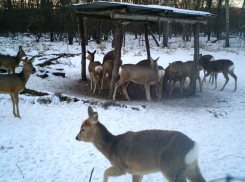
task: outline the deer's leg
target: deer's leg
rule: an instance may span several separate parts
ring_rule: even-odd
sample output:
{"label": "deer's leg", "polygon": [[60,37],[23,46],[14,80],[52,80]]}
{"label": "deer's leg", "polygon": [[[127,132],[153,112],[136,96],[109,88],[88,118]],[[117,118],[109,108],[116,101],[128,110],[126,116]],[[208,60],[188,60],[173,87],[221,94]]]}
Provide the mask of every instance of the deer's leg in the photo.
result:
{"label": "deer's leg", "polygon": [[90,83],[91,87],[90,90],[92,93],[93,88],[92,90],[93,84],[93,76],[94,75],[90,74]]}
{"label": "deer's leg", "polygon": [[224,85],[221,89],[220,91],[224,91],[223,90],[228,82],[229,80],[228,74],[223,72],[224,78],[225,76],[226,81]]}
{"label": "deer's leg", "polygon": [[103,182],[107,182],[109,177],[112,176],[120,176],[125,174],[127,172],[121,168],[120,169],[113,166],[105,170],[104,174],[104,178]]}
{"label": "deer's leg", "polygon": [[202,90],[202,86],[201,79],[199,75],[197,75],[197,78],[199,82],[200,88],[200,93]]}
{"label": "deer's leg", "polygon": [[217,80],[218,74],[214,74],[215,80],[215,90],[217,87]]}
{"label": "deer's leg", "polygon": [[123,94],[126,98],[129,102],[130,100],[130,99],[127,92],[127,86],[129,85],[130,81],[127,82],[122,85],[122,90]]}
{"label": "deer's leg", "polygon": [[209,76],[211,73],[212,72],[209,73],[208,71],[204,76],[204,77],[201,84],[203,85],[203,84],[205,77]]}
{"label": "deer's leg", "polygon": [[173,82],[169,95],[171,95],[176,82],[175,78],[173,81]]}
{"label": "deer's leg", "polygon": [[118,87],[125,83],[124,81],[120,79],[115,85],[113,96],[113,101],[115,101],[115,97],[117,92]]}
{"label": "deer's leg", "polygon": [[186,172],[185,170],[185,174],[188,180],[192,182],[206,182],[201,173],[199,167],[197,163],[197,161],[194,162],[188,166]]}
{"label": "deer's leg", "polygon": [[19,96],[18,98],[19,94],[18,93],[14,93],[14,98],[17,110],[17,117],[21,118],[19,112],[19,105],[18,107],[19,101]]}
{"label": "deer's leg", "polygon": [[146,83],[145,82],[145,87],[147,99],[149,101],[151,101],[150,90],[150,85]]}
{"label": "deer's leg", "polygon": [[185,171],[182,169],[177,170],[175,169],[171,169],[167,168],[167,170],[165,170],[162,172],[165,177],[166,177],[169,182],[187,182],[186,179],[185,175]]}
{"label": "deer's leg", "polygon": [[103,75],[101,81],[101,90],[103,90],[103,81],[106,73],[103,72]]}
{"label": "deer's leg", "polygon": [[132,181],[135,182],[141,182],[143,178],[143,175],[132,175]]}
{"label": "deer's leg", "polygon": [[7,71],[9,75],[11,71],[11,70],[9,68]]}
{"label": "deer's leg", "polygon": [[232,72],[228,73],[234,78],[235,82],[235,87],[234,91],[236,91],[237,87],[237,76]]}
{"label": "deer's leg", "polygon": [[[203,69],[204,75],[204,79],[203,77],[204,83],[206,81],[205,74],[205,69]],[[210,81],[209,80],[209,82],[210,82]]]}
{"label": "deer's leg", "polygon": [[17,116],[15,110],[15,103],[14,94],[10,93],[12,94],[10,94],[13,106],[13,114],[16,118]]}
{"label": "deer's leg", "polygon": [[186,78],[183,78],[183,76],[180,80],[180,94],[184,93],[183,92],[183,86]]}

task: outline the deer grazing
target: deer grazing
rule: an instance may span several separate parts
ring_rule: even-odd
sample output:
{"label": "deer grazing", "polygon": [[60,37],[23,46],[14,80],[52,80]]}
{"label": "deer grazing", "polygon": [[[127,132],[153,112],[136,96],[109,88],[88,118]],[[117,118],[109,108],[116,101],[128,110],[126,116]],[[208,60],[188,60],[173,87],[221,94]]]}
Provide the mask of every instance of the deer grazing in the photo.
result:
{"label": "deer grazing", "polygon": [[[162,90],[162,86],[165,73],[165,71],[163,67],[158,65],[158,76],[156,84],[156,96],[157,94],[159,101],[161,98]],[[151,61],[147,59],[145,60],[143,60],[137,63],[136,65],[144,66],[149,67],[151,66]]]}
{"label": "deer grazing", "polygon": [[[221,92],[224,89],[229,80],[228,74],[230,75],[234,78],[235,82],[235,87],[234,91],[236,91],[237,87],[237,77],[234,73],[234,69],[235,69],[234,63],[230,60],[224,59],[219,59],[221,60],[212,61],[205,64],[201,61],[199,64],[203,67],[205,66],[205,68],[207,72],[204,77],[206,77],[210,75],[211,74],[215,74],[215,90],[217,87],[217,74],[222,72],[226,80],[226,82],[225,83],[221,89]],[[203,81],[202,82],[203,84]]]}
{"label": "deer grazing", "polygon": [[[177,65],[178,73],[175,74],[172,79],[173,79],[173,82],[169,95],[171,95],[175,84],[178,81],[180,81],[180,94],[182,94],[183,90],[183,85],[185,81],[186,77],[191,77],[191,73],[193,65],[193,61],[181,62],[183,61],[177,61],[176,63]],[[199,70],[197,73],[197,79],[199,80],[200,90],[201,92],[202,90],[202,84],[201,80],[199,76]],[[190,85],[190,83],[188,87],[189,89]]]}
{"label": "deer grazing", "polygon": [[[96,52],[96,50],[92,53],[89,51],[87,51],[89,55],[88,55],[86,59],[87,59],[91,62],[90,63],[88,67],[89,73],[90,73],[91,87],[91,93],[93,89],[93,94],[95,93],[96,87],[98,83],[99,87],[98,85],[99,91],[99,95],[100,93],[100,85],[99,85],[102,77],[102,72],[103,68],[101,63],[98,61],[94,61],[94,56]],[[93,84],[94,86],[94,91],[93,88]]]}
{"label": "deer grazing", "polygon": [[[206,64],[211,61],[215,61],[215,58],[211,55],[204,55],[200,54],[199,57],[199,70],[202,70],[202,68],[205,76],[206,67]],[[214,80],[214,75],[211,75],[209,81],[209,83],[212,77],[212,85]],[[203,66],[200,65],[200,61],[201,62]],[[205,82],[205,77],[203,78],[204,80]]]}
{"label": "deer grazing", "polygon": [[26,56],[25,52],[23,51],[21,46],[19,46],[19,50],[17,56],[13,57],[14,56],[4,55],[0,55],[0,68],[3,69],[7,69],[9,75],[10,73],[11,70],[13,74],[14,72],[15,74],[15,68],[18,67],[20,62],[21,62],[22,58]]}
{"label": "deer grazing", "polygon": [[[33,64],[34,58],[30,59],[30,61],[27,57],[23,62],[23,69],[21,73],[13,74],[6,74],[0,75],[0,93],[5,94],[10,94],[13,105],[13,112],[14,116],[21,118],[19,112],[19,105],[18,107],[19,100],[18,96],[20,92],[22,92],[25,88],[25,86],[27,82],[30,77],[30,75],[36,72],[36,70],[33,66]],[[17,109],[17,115],[15,111],[15,110],[15,106]]]}
{"label": "deer grazing", "polygon": [[127,173],[132,174],[132,182],[141,182],[143,178],[143,175],[151,173],[160,172],[166,177],[169,182],[187,182],[186,178],[192,182],[205,182],[198,165],[198,144],[183,133],[177,131],[159,130],[147,130],[135,132],[129,131],[120,135],[112,135],[103,124],[98,121],[98,113],[93,111],[92,107],[88,106],[88,112],[89,118],[82,122],[80,131],[75,139],[79,141],[90,142],[111,162],[112,166],[105,170],[103,182],[107,182],[109,177],[114,177],[124,175]]}
{"label": "deer grazing", "polygon": [[[163,80],[163,88],[166,90],[164,91],[169,91],[170,85],[170,83],[173,77],[176,73],[178,73],[177,65],[176,62],[172,62],[174,63],[169,63],[169,65],[165,70],[165,74]],[[169,81],[169,85],[168,83]]]}
{"label": "deer grazing", "polygon": [[[150,67],[135,65],[131,64],[127,64],[120,66],[119,71],[120,79],[115,85],[114,93],[113,95],[113,99],[115,102],[115,98],[118,87],[122,85],[123,94],[126,96],[127,100],[130,100],[129,96],[128,96],[126,88],[130,82],[131,81],[138,84],[144,84],[146,92],[147,100],[150,101],[151,101],[150,90],[150,85],[152,85],[156,84],[158,77],[158,67],[157,62],[159,58],[158,58],[155,60],[154,61],[151,57],[151,65]],[[159,100],[159,95],[158,98]]]}

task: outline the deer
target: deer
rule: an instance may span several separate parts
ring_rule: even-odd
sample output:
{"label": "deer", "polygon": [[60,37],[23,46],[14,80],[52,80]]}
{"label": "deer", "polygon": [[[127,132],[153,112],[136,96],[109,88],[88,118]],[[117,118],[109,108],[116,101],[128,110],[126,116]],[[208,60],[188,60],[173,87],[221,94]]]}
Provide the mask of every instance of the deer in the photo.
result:
{"label": "deer", "polygon": [[[178,69],[179,72],[174,75],[172,79],[173,79],[173,83],[171,87],[171,89],[169,95],[171,95],[175,84],[178,81],[180,81],[180,94],[182,94],[183,90],[183,85],[185,81],[186,77],[191,77],[191,73],[193,65],[193,61],[181,62],[183,61],[178,61],[176,62]],[[202,84],[199,74],[199,70],[197,73],[197,79],[199,80],[200,90],[201,92],[202,90]],[[188,90],[190,86],[190,84],[189,83]]]}
{"label": "deer", "polygon": [[[213,61],[206,63],[206,65],[202,62],[200,62],[201,66],[205,67],[205,68],[207,72],[204,77],[204,78],[210,75],[211,74],[215,74],[215,90],[217,87],[217,75],[222,72],[226,80],[225,84],[223,86],[220,91],[223,91],[225,87],[229,80],[228,74],[234,78],[235,82],[235,87],[234,91],[236,91],[237,87],[237,77],[234,73],[235,66],[233,62],[231,60],[225,59],[218,59],[220,60]],[[203,84],[203,79],[202,82]]]}
{"label": "deer", "polygon": [[[203,70],[205,76],[206,66],[206,64],[211,61],[215,61],[215,60],[214,56],[207,54],[209,55],[205,55],[199,54],[199,71],[202,70]],[[213,84],[214,80],[214,75],[211,75],[209,80],[209,84],[210,82],[212,77],[212,83],[210,84]],[[204,82],[206,80],[204,76],[203,80],[204,78]],[[203,66],[202,67],[200,63],[202,63]]]}
{"label": "deer", "polygon": [[[89,51],[87,51],[89,55],[85,58],[87,59],[91,62],[90,63],[88,67],[89,72],[90,76],[91,84],[91,93],[92,91],[93,89],[93,95],[95,92],[97,84],[99,85],[102,77],[102,73],[103,69],[102,64],[98,61],[94,61],[94,56],[96,52],[96,50],[92,53]],[[100,86],[98,87],[99,89],[99,95],[100,93]],[[94,91],[93,88],[93,84],[94,86]]]}
{"label": "deer", "polygon": [[104,64],[106,60],[112,60],[114,63],[114,50],[110,51],[107,53],[106,54],[103,58],[103,61],[102,66]]}
{"label": "deer", "polygon": [[192,182],[205,182],[198,165],[198,144],[183,133],[177,131],[165,130],[146,130],[135,132],[131,131],[118,135],[114,135],[98,120],[98,113],[93,111],[93,109],[90,105],[88,108],[88,119],[84,120],[81,126],[80,131],[76,137],[76,140],[86,142],[92,143],[95,147],[98,150],[109,160],[112,166],[108,168],[104,171],[104,175],[103,182],[108,182],[108,177],[115,177],[124,175],[127,173],[132,174],[132,182],[141,182],[145,174],[161,172],[166,179],[170,182],[187,182],[187,179]]}
{"label": "deer", "polygon": [[[158,78],[156,84],[156,96],[157,94],[159,101],[161,98],[162,90],[162,86],[165,73],[165,71],[163,67],[159,65],[158,66]],[[144,60],[143,60],[137,63],[136,65],[139,65],[149,67],[151,66],[151,61],[148,59]]]}
{"label": "deer", "polygon": [[[0,75],[0,93],[3,94],[10,94],[13,105],[13,115],[20,118],[19,108],[18,103],[19,105],[19,93],[23,91],[25,88],[25,86],[30,77],[30,75],[36,72],[36,70],[33,65],[34,59],[35,58],[30,59],[30,61],[27,57],[23,62],[23,68],[21,73],[11,74],[4,74]],[[15,110],[15,106],[17,110],[17,114],[16,114]]]}
{"label": "deer", "polygon": [[[171,63],[169,63],[169,65],[165,70],[165,74],[163,80],[163,88],[166,90],[164,91],[168,91],[170,87],[170,83],[173,77],[177,72],[178,74],[177,63],[175,62]],[[168,82],[169,80],[169,84],[166,83],[168,83]],[[168,89],[167,86],[167,84],[168,85]]]}
{"label": "deer", "polygon": [[7,69],[9,75],[12,70],[12,73],[15,73],[15,68],[18,67],[22,59],[22,57],[25,57],[26,55],[21,46],[19,46],[19,50],[17,56],[1,55],[0,56],[0,68],[3,69]]}
{"label": "deer", "polygon": [[[131,81],[137,84],[144,84],[146,92],[146,96],[148,101],[151,101],[150,90],[150,85],[152,85],[156,84],[158,77],[158,66],[157,62],[159,58],[159,57],[155,60],[154,60],[151,58],[150,57],[151,62],[151,66],[149,67],[131,64],[127,64],[120,66],[119,71],[120,79],[115,85],[115,87],[113,97],[113,101],[115,101],[115,98],[117,90],[119,86],[123,85],[122,87],[123,93],[128,101],[130,101],[130,99],[127,93],[127,91],[126,89],[128,85],[130,82]],[[159,95],[158,98],[159,100]]]}

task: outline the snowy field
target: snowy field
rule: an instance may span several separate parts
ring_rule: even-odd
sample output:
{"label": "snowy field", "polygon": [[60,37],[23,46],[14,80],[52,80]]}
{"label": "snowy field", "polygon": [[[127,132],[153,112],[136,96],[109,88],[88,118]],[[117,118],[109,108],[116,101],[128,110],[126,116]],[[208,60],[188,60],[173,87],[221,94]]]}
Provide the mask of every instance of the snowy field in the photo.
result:
{"label": "snowy field", "polygon": [[[110,132],[116,135],[129,131],[137,131],[149,129],[178,130],[199,143],[199,152],[198,163],[204,178],[208,181],[229,175],[245,179],[245,75],[244,71],[245,65],[245,53],[244,48],[223,48],[224,42],[213,44],[206,42],[206,38],[200,38],[200,53],[213,55],[217,59],[223,58],[232,60],[236,67],[234,72],[237,76],[238,82],[238,89],[234,93],[234,79],[231,77],[223,92],[220,90],[226,80],[221,73],[218,77],[218,88],[214,90],[214,85],[204,81],[203,91],[199,93],[199,85],[197,81],[197,94],[192,97],[179,95],[179,84],[172,96],[164,97],[159,101],[155,99],[149,103],[146,99],[127,101],[116,101],[116,103],[125,105],[125,107],[109,106],[106,110],[101,103],[109,101],[75,91],[73,87],[78,87],[81,79],[81,56],[58,58],[58,64],[42,68],[35,65],[56,57],[54,54],[69,53],[73,54],[80,53],[80,46],[77,41],[72,46],[67,45],[66,41],[50,43],[47,37],[42,37],[39,43],[35,42],[35,37],[27,35],[18,35],[18,39],[0,37],[0,54],[16,55],[20,44],[29,58],[37,55],[34,62],[37,72],[31,76],[26,86],[27,88],[49,93],[51,95],[40,97],[21,94],[19,104],[21,119],[14,117],[12,113],[12,103],[9,95],[0,93],[0,182],[11,182],[15,181],[22,182],[75,182],[79,181],[88,182],[92,169],[94,168],[91,182],[102,182],[105,168],[110,167],[110,163],[91,143],[79,142],[75,140],[83,121],[88,118],[87,109],[91,103],[99,103],[92,106],[98,113],[100,122],[106,126]],[[180,38],[171,38],[169,48],[158,48],[150,36],[151,55],[154,59],[160,57],[158,64],[166,68],[170,62],[179,60],[184,61],[193,60],[193,42],[184,44]],[[122,57],[123,63],[135,63],[146,58],[145,45],[139,45],[139,40],[134,40],[133,36],[127,35],[126,46],[122,48]],[[95,59],[102,62],[104,54],[111,50],[111,43],[105,41],[100,46],[90,41],[87,50],[98,50]],[[154,181],[167,181],[160,172],[143,176],[143,182]],[[78,102],[61,102],[56,93],[62,94],[80,99]],[[131,181],[131,175],[127,174],[116,178],[109,178],[110,182],[115,181],[120,182]],[[50,73],[58,68],[63,69],[66,74],[65,78],[55,76]],[[43,79],[36,75],[45,72],[50,76]],[[45,103],[39,102],[41,98],[48,98],[52,103]],[[22,64],[16,70],[16,72],[22,71]],[[183,87],[188,86],[189,78]]]}

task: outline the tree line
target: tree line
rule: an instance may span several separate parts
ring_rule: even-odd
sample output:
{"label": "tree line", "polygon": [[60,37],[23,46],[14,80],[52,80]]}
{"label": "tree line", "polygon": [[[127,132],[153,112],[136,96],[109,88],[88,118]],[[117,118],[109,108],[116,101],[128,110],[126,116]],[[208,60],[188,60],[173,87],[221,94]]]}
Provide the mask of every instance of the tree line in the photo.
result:
{"label": "tree line", "polygon": [[[82,3],[93,2],[89,0],[12,0],[2,0],[0,3],[0,35],[15,37],[17,32],[28,32],[36,35],[36,40],[38,42],[43,33],[49,33],[51,42],[56,40],[61,40],[65,38],[69,39],[69,44],[73,44],[74,37],[78,39],[78,25],[74,10],[66,8],[63,6],[78,3]],[[225,35],[228,27],[229,30],[228,35],[229,37],[229,32],[233,32],[240,36],[243,36],[245,32],[245,28],[241,28],[245,23],[244,17],[245,11],[245,0],[244,1],[242,7],[237,7],[239,2],[226,0],[130,0],[128,1],[122,0],[116,2],[127,2],[135,4],[148,5],[153,4],[178,8],[210,12],[217,15],[217,17],[210,19],[206,25],[201,25],[201,31],[202,35],[207,37],[208,41],[212,35],[218,39]],[[150,26],[151,31],[163,37],[163,45],[167,46],[168,39],[172,36],[182,36],[184,41],[190,41],[193,28],[191,24],[174,23],[160,22]],[[100,20],[93,18],[89,18],[85,21],[87,36],[86,35],[87,40],[94,39],[98,44],[102,40],[108,40],[110,34],[113,35],[114,27],[112,20]],[[123,26],[123,32],[127,32],[135,34],[135,37],[143,33],[143,25],[130,23]],[[227,28],[227,13],[229,21]]]}

